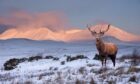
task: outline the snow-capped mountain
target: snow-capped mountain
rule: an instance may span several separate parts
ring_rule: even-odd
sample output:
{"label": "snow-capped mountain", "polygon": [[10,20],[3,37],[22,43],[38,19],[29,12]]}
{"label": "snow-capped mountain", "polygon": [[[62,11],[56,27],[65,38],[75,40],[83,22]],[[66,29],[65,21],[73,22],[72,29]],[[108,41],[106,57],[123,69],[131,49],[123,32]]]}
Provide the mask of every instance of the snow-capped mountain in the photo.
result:
{"label": "snow-capped mountain", "polygon": [[[81,41],[86,41],[94,39],[94,38],[90,33],[88,30],[89,29],[74,29],[56,32],[50,30],[49,28],[42,27],[40,28],[26,28],[25,30],[21,29],[17,29],[13,28],[7,30],[3,33],[0,35],[0,39],[5,39],[20,38],[24,38],[34,40],[46,40],[61,41],[66,42]],[[129,42],[134,41],[140,41],[140,36],[137,36],[120,29],[120,28],[115,27],[111,25],[109,31],[104,35],[109,36],[110,36],[117,39],[121,41]],[[94,27],[91,28],[94,29]]]}

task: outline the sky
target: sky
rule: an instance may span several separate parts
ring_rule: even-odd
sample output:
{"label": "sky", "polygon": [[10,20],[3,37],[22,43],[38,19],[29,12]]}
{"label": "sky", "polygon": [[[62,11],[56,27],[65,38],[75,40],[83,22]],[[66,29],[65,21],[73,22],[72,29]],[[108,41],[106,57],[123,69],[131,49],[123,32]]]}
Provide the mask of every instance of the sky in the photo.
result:
{"label": "sky", "polygon": [[[140,0],[0,0],[0,24],[5,24],[24,25],[28,23],[29,24],[38,24],[34,26],[36,26],[40,25],[40,24],[44,26],[45,24],[52,25],[52,24],[56,26],[57,25],[61,24],[61,27],[57,27],[60,28],[63,26],[64,28],[65,24],[70,27],[86,28],[87,23],[88,24],[92,24],[95,25],[99,23],[109,23],[122,29],[127,31],[128,32],[138,35],[140,35]],[[15,21],[17,23],[12,23]],[[55,16],[55,20],[54,18]],[[39,19],[39,23],[38,21]]]}

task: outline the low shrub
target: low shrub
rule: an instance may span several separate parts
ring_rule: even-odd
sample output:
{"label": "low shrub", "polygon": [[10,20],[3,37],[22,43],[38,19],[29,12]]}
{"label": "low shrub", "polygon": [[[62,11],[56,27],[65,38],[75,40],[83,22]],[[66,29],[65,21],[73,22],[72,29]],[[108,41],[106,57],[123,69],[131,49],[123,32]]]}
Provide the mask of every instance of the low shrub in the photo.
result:
{"label": "low shrub", "polygon": [[63,61],[62,60],[61,65],[64,65],[65,63],[65,61]]}
{"label": "low shrub", "polygon": [[42,59],[42,56],[31,56],[33,57],[29,57],[28,59],[29,63],[31,61]]}
{"label": "low shrub", "polygon": [[86,71],[85,67],[80,67],[79,69],[79,73],[82,74],[84,74],[85,71],[86,73]]}
{"label": "low shrub", "polygon": [[131,78],[130,76],[129,82],[136,82],[136,76],[132,76]]}
{"label": "low shrub", "polygon": [[75,83],[76,84],[81,84],[81,82],[78,78]]}
{"label": "low shrub", "polygon": [[67,56],[67,60],[66,58],[67,62],[76,60],[81,59],[85,59],[89,58],[83,55],[76,55],[78,56],[70,57],[72,56]]}
{"label": "low shrub", "polygon": [[15,68],[16,68],[20,61],[18,60],[20,59],[12,58],[14,59],[10,59],[4,63],[4,70],[11,70]]}
{"label": "low shrub", "polygon": [[93,78],[91,78],[90,83],[91,84],[96,84]]}
{"label": "low shrub", "polygon": [[45,59],[53,59],[54,57],[50,55],[51,56],[46,56]]}
{"label": "low shrub", "polygon": [[19,58],[19,63],[21,63],[29,60],[27,59],[29,58],[21,58],[20,60]]}
{"label": "low shrub", "polygon": [[132,53],[133,54],[124,55],[120,58],[119,59],[120,61],[124,61],[126,59],[130,59],[131,61],[131,65],[134,66],[138,65],[140,60],[140,54],[139,54],[137,49],[134,49]]}
{"label": "low shrub", "polygon": [[127,73],[134,72],[140,72],[140,68],[138,68],[134,66],[130,66],[127,72]]}
{"label": "low shrub", "polygon": [[53,60],[57,60],[56,61],[60,59],[58,57],[54,57]]}

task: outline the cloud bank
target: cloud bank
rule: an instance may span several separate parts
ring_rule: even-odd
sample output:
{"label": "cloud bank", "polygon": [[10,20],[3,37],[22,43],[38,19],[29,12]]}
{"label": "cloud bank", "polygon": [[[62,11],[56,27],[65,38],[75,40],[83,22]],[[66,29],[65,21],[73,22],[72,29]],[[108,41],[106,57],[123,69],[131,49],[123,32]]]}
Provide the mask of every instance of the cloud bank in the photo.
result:
{"label": "cloud bank", "polygon": [[9,14],[9,16],[4,17],[0,17],[0,24],[9,25],[11,25],[11,28],[15,28],[24,30],[28,28],[31,28],[29,29],[35,28],[46,27],[53,31],[57,31],[64,30],[68,28],[68,21],[63,13],[54,11],[49,12],[37,13],[32,14],[28,12],[23,11],[19,11],[17,12],[13,12]]}

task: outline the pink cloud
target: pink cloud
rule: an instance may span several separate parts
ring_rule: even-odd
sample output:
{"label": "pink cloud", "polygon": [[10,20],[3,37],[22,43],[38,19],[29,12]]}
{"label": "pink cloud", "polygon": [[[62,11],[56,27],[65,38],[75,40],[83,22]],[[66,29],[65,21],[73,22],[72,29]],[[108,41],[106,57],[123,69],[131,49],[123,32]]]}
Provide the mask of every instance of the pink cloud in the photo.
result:
{"label": "pink cloud", "polygon": [[68,21],[63,13],[54,11],[48,12],[38,13],[32,14],[28,12],[22,11],[17,11],[19,12],[14,12],[9,15],[11,16],[5,17],[0,17],[0,24],[4,24],[17,26],[15,27],[21,29],[25,28],[23,29],[30,28],[36,28],[43,27],[47,27],[52,30],[54,31],[58,31],[64,29],[66,29],[67,24],[68,26]]}

